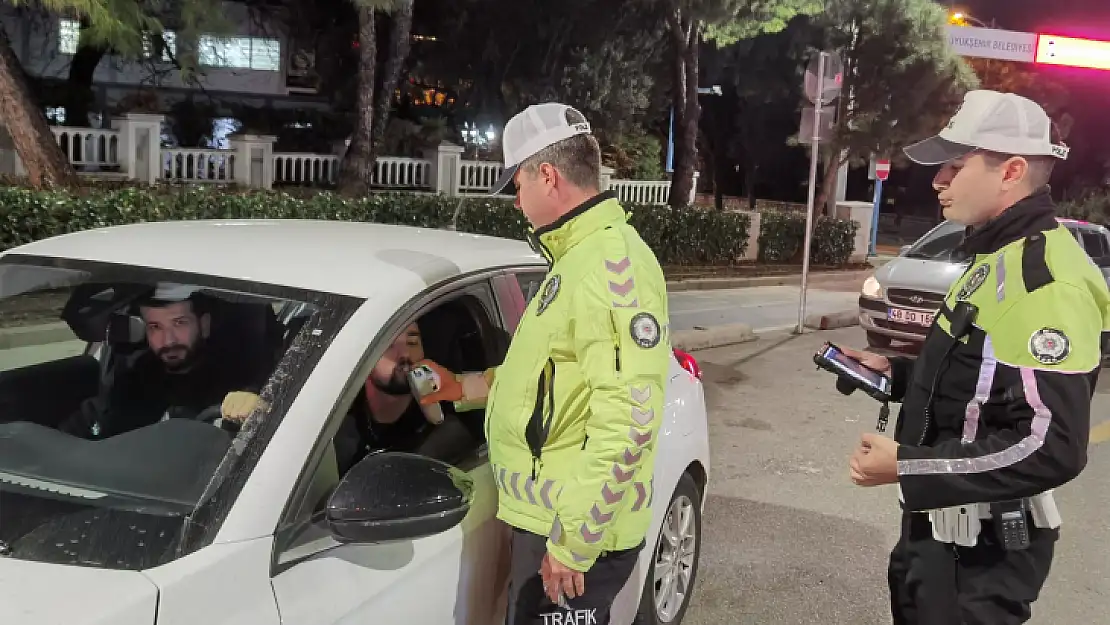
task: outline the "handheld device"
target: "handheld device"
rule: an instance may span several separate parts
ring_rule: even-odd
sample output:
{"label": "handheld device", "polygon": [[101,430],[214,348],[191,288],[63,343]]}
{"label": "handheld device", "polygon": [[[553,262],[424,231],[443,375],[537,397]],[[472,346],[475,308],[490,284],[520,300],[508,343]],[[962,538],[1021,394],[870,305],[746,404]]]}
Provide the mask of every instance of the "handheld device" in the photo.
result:
{"label": "handheld device", "polygon": [[892,383],[889,377],[879,372],[869,368],[859,361],[846,355],[840,348],[831,343],[826,343],[814,357],[814,361],[819,367],[835,374],[853,386],[863,391],[880,402],[889,402],[891,398]]}
{"label": "handheld device", "polygon": [[[410,388],[413,394],[418,400],[436,392],[441,388],[439,377],[435,371],[426,365],[419,365],[412,368],[407,375]],[[426,419],[435,426],[443,422],[444,416],[441,406],[437,403],[420,406]]]}
{"label": "handheld device", "polygon": [[1024,499],[1016,499],[989,504],[992,517],[995,523],[997,532],[1005,550],[1023,550],[1029,546],[1030,540],[1027,518],[1027,507]]}

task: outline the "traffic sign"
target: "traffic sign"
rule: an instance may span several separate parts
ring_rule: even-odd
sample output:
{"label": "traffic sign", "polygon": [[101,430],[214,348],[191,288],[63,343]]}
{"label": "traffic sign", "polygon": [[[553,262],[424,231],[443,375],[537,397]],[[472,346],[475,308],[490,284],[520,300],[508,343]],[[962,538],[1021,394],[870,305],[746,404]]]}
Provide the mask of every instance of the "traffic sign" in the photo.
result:
{"label": "traffic sign", "polygon": [[[843,86],[843,63],[839,55],[833,51],[823,51],[813,56],[810,60],[804,75],[804,92],[806,97],[811,103],[823,105],[830,104],[838,98]],[[819,81],[818,76],[823,77]]]}
{"label": "traffic sign", "polygon": [[877,179],[881,181],[885,181],[888,179],[890,171],[890,163],[889,159],[876,160],[876,168],[875,170]]}
{"label": "traffic sign", "polygon": [[823,106],[818,113],[813,106],[805,106],[802,110],[799,133],[800,140],[811,143],[815,138],[821,143],[826,143],[833,137],[835,129],[836,106]]}

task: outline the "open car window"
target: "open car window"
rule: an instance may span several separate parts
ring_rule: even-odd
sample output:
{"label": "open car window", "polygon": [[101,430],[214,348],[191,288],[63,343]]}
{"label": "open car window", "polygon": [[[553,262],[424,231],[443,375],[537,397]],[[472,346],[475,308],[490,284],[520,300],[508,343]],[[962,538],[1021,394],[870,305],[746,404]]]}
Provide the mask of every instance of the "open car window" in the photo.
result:
{"label": "open car window", "polygon": [[[66,260],[6,256],[0,263],[0,540],[16,559],[126,569],[153,567],[201,547],[214,536],[221,520],[306,374],[357,303],[350,298],[262,284],[153,269]],[[246,407],[226,415],[221,407],[230,394],[247,401]]]}

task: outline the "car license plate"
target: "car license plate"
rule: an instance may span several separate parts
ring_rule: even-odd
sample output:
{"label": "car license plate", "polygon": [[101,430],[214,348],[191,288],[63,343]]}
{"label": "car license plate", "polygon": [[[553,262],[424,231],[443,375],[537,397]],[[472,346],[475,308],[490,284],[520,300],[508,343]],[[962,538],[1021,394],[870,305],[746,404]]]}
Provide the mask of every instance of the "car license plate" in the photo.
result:
{"label": "car license plate", "polygon": [[888,309],[888,320],[894,322],[916,325],[927,327],[932,325],[934,318],[934,314],[930,313],[894,308]]}

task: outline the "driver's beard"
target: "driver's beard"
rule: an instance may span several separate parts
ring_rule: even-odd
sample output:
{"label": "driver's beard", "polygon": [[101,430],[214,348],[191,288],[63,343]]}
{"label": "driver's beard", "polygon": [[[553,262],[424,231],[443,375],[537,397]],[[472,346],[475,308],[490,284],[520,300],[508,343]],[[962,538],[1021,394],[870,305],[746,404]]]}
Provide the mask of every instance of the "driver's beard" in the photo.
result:
{"label": "driver's beard", "polygon": [[[157,353],[168,373],[176,374],[187,373],[196,365],[203,353],[200,341],[195,346],[191,347],[183,345],[174,346],[170,348],[164,348]],[[184,357],[178,360],[170,362],[162,358],[163,353],[168,352],[178,352],[184,350]]]}
{"label": "driver's beard", "polygon": [[409,395],[411,392],[407,377],[407,372],[410,365],[406,362],[399,362],[393,371],[391,376],[385,381],[381,381],[375,376],[370,376],[372,385],[382,392],[388,395],[398,396]]}

